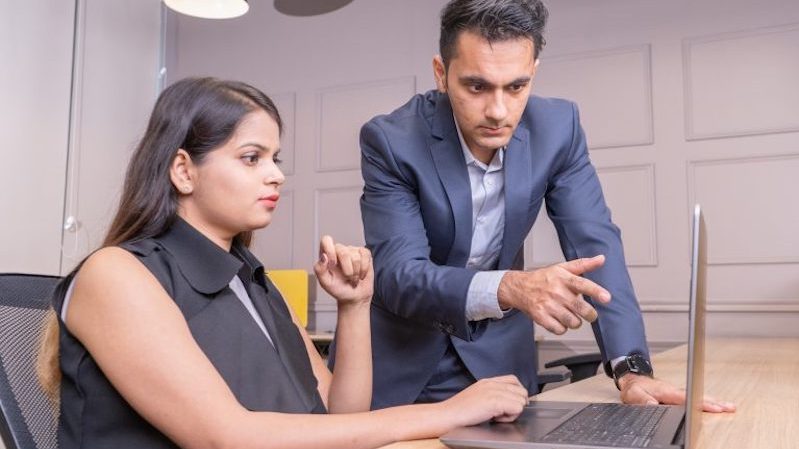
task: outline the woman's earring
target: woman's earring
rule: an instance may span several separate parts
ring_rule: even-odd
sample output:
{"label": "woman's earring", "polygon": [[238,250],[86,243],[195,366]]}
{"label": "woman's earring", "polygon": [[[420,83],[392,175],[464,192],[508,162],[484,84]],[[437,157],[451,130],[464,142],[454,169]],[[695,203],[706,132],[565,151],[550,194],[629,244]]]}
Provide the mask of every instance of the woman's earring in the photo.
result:
{"label": "woman's earring", "polygon": [[191,187],[187,185],[183,185],[180,189],[182,193],[187,194],[191,193],[192,189]]}

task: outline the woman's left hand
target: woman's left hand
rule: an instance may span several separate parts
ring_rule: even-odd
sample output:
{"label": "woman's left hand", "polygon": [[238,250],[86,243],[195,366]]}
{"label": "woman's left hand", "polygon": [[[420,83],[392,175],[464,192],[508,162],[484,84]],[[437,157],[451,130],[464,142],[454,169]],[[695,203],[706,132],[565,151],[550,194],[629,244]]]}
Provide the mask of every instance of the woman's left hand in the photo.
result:
{"label": "woman's left hand", "polygon": [[346,246],[335,242],[329,235],[323,235],[320,241],[320,258],[313,267],[321,287],[337,300],[339,307],[344,306],[369,304],[373,293],[373,279],[374,275],[370,250],[363,247]]}

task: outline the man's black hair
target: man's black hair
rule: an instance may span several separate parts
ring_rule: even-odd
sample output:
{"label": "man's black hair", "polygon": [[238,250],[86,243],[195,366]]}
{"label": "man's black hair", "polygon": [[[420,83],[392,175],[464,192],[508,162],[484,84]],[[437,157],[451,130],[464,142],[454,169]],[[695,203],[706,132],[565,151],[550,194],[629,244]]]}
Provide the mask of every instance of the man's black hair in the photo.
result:
{"label": "man's black hair", "polygon": [[543,3],[539,0],[452,0],[443,9],[441,13],[440,54],[446,67],[455,54],[455,46],[458,35],[463,31],[468,31],[476,33],[491,43],[520,38],[527,38],[533,40],[536,59],[545,44],[543,33],[548,16],[548,11]]}

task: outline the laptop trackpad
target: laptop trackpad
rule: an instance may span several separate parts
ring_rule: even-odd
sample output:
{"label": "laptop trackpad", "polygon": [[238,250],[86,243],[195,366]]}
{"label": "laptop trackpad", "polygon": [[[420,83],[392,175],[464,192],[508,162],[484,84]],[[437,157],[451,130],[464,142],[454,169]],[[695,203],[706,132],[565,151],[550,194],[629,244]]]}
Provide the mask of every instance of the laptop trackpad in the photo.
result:
{"label": "laptop trackpad", "polygon": [[530,402],[516,423],[519,429],[524,429],[527,440],[537,440],[554,429],[564,421],[588,405],[584,403],[564,402],[555,402],[543,401],[541,402]]}
{"label": "laptop trackpad", "polygon": [[530,418],[543,419],[549,418],[550,419],[558,419],[562,418],[571,412],[572,410],[557,409],[553,408],[549,409],[543,408],[535,408],[526,412],[526,417]]}
{"label": "laptop trackpad", "polygon": [[448,447],[492,447],[501,442],[527,442],[539,440],[545,435],[554,429],[564,421],[584,408],[588,404],[584,403],[564,402],[534,401],[529,403],[517,420],[511,423],[485,423],[478,425],[458,428],[444,435],[441,439]]}

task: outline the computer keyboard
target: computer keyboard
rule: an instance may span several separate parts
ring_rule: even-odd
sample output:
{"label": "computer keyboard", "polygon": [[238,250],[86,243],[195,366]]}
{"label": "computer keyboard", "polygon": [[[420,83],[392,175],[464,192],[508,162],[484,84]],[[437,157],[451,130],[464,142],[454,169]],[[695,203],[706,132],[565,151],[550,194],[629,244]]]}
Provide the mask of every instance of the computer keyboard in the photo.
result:
{"label": "computer keyboard", "polygon": [[591,404],[544,437],[543,442],[547,443],[599,445],[609,447],[648,447],[654,434],[658,424],[668,409],[668,406],[641,406],[618,404]]}

